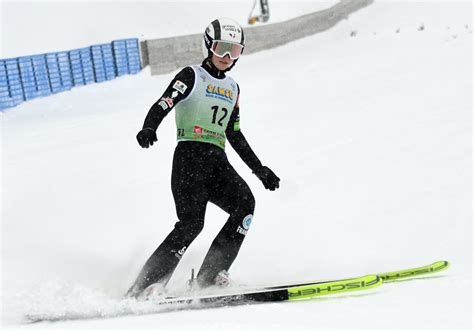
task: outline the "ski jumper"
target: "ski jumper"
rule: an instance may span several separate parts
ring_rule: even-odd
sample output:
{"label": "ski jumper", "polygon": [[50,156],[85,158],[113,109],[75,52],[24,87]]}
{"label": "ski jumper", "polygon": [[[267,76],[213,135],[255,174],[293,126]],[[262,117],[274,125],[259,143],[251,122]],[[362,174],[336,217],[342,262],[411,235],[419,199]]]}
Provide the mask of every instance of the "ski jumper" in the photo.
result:
{"label": "ski jumper", "polygon": [[203,228],[207,202],[212,202],[230,215],[228,219],[213,242],[207,253],[197,276],[197,283],[202,286],[209,286],[220,271],[229,270],[238,253],[252,221],[255,205],[254,197],[249,187],[229,163],[225,152],[226,140],[230,143],[245,163],[254,171],[263,166],[248,144],[240,129],[240,121],[238,100],[240,91],[235,81],[213,66],[209,59],[205,59],[202,65],[195,65],[182,69],[172,81],[163,95],[151,108],[145,120],[144,128],[156,130],[165,116],[174,108],[176,120],[178,143],[174,153],[171,184],[178,220],[172,231],[150,257],[141,271],[132,289],[138,292],[155,283],[166,285],[183,255]]}

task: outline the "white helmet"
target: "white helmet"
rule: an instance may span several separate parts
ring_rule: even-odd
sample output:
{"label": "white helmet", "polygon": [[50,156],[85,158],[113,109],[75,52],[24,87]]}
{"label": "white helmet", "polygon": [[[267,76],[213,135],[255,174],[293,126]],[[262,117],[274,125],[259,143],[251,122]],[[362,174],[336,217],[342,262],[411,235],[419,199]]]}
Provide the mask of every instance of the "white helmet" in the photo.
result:
{"label": "white helmet", "polygon": [[[213,53],[212,48],[214,41],[221,41],[237,45],[241,45],[235,48],[235,54],[231,54],[230,48],[227,52],[231,58],[235,60],[239,57],[242,52],[245,45],[245,41],[244,34],[242,27],[235,21],[231,19],[227,18],[219,18],[210,23],[207,27],[203,36],[202,51],[205,58],[212,56]],[[239,54],[236,52],[239,51]]]}

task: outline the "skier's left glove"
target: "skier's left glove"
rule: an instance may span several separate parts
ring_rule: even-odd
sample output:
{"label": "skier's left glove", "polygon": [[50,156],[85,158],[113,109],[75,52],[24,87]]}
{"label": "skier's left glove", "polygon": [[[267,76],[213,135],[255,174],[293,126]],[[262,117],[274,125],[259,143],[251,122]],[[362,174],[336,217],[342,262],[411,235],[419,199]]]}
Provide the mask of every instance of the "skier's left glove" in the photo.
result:
{"label": "skier's left glove", "polygon": [[262,166],[262,167],[252,172],[262,181],[262,182],[265,188],[270,190],[273,191],[280,187],[279,186],[280,178],[276,176],[274,172],[266,166]]}

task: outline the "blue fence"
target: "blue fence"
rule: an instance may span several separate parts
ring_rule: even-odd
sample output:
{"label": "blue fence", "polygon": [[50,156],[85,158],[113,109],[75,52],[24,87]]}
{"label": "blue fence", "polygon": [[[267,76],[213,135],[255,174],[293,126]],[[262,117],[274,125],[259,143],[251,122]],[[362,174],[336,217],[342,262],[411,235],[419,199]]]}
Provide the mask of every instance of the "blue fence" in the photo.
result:
{"label": "blue fence", "polygon": [[126,39],[124,40],[116,40],[109,44],[94,45],[90,47],[68,51],[0,60],[0,110],[16,106],[24,101],[49,95],[71,89],[72,87],[107,81],[126,74],[137,74],[141,69],[139,43],[138,39]]}

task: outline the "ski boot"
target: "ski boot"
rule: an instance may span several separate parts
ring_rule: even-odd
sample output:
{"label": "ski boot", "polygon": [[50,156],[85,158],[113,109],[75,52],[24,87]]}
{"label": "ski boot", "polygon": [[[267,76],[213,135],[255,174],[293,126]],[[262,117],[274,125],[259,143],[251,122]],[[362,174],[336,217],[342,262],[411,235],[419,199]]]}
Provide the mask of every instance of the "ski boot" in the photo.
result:
{"label": "ski boot", "polygon": [[137,288],[133,287],[127,292],[126,297],[129,298],[133,298],[139,301],[153,301],[163,299],[167,293],[165,288],[162,284],[158,283],[154,283],[142,290],[138,290]]}
{"label": "ski boot", "polygon": [[218,287],[219,288],[226,288],[230,286],[232,282],[231,283],[230,274],[225,270],[223,270],[219,272],[214,279],[214,285]]}
{"label": "ski boot", "polygon": [[165,288],[162,284],[158,283],[155,283],[150,285],[146,288],[137,296],[137,300],[142,301],[156,301],[164,298],[167,292]]}
{"label": "ski boot", "polygon": [[204,284],[200,283],[198,279],[194,275],[194,269],[192,269],[191,278],[187,281],[186,286],[186,293],[189,294],[196,293],[204,290],[205,292],[223,289],[231,286],[232,283],[230,277],[229,273],[225,270],[223,270],[218,273],[210,284]]}

